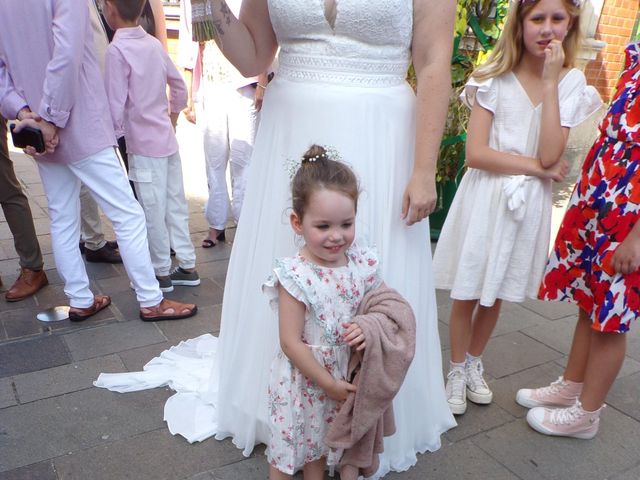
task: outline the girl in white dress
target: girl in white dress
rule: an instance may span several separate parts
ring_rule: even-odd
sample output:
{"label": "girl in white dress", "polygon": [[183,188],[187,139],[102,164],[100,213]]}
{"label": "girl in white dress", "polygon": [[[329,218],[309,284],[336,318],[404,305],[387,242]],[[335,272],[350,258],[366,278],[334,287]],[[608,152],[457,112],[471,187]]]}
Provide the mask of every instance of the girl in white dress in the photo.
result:
{"label": "girl in white dress", "polygon": [[579,42],[580,0],[515,0],[511,5],[503,33],[487,63],[474,72],[463,93],[463,100],[472,110],[469,122],[466,155],[467,170],[461,182],[443,228],[434,256],[435,287],[450,290],[453,301],[450,318],[451,360],[446,389],[449,406],[454,414],[464,414],[467,400],[480,404],[489,404],[493,394],[484,380],[481,357],[497,321],[502,300],[521,302],[527,297],[535,298],[546,262],[550,235],[552,199],[551,182],[564,180],[569,165],[562,158],[570,128],[580,123],[601,106],[601,100],[593,87],[588,87],[581,71],[572,68]]}
{"label": "girl in white dress", "polygon": [[280,347],[271,365],[268,398],[270,434],[267,453],[271,480],[287,478],[303,467],[305,479],[323,479],[326,465],[338,465],[342,452],[326,447],[323,441],[330,424],[337,415],[338,405],[356,387],[345,380],[351,347],[360,350],[365,347],[364,336],[359,326],[348,320],[355,315],[360,302],[367,291],[380,285],[379,265],[375,252],[354,245],[358,189],[356,177],[347,166],[331,157],[324,148],[314,145],[305,154],[291,184],[293,208],[289,218],[294,232],[304,238],[304,244],[296,256],[276,260],[273,274],[263,286],[273,309],[278,313]]}

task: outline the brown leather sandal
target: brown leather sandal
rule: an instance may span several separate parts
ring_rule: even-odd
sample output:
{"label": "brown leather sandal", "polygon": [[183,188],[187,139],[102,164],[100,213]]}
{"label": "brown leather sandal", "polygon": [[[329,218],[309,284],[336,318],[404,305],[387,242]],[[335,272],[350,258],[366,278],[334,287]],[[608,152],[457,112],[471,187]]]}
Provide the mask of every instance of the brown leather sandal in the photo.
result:
{"label": "brown leather sandal", "polygon": [[111,298],[106,295],[95,295],[93,303],[90,307],[84,308],[71,307],[69,311],[69,320],[73,322],[80,322],[86,320],[97,313],[106,308],[111,304]]}
{"label": "brown leather sandal", "polygon": [[170,300],[165,298],[158,305],[150,307],[144,307],[140,309],[140,318],[141,320],[150,322],[168,320],[176,320],[188,318],[194,316],[197,312],[197,306],[194,304],[186,304]]}

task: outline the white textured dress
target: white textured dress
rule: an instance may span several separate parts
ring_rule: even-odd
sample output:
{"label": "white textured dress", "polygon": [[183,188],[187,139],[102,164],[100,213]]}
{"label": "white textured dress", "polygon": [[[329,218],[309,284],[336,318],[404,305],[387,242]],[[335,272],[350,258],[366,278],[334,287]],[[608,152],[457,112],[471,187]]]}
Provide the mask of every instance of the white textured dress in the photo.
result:
{"label": "white textured dress", "polygon": [[[381,276],[387,285],[398,290],[411,304],[417,319],[416,355],[394,404],[397,433],[386,439],[379,472],[407,469],[416,462],[416,453],[440,448],[440,435],[456,424],[445,399],[427,220],[408,228],[400,219],[402,195],[411,175],[414,160],[416,101],[414,92],[405,80],[410,59],[413,19],[413,0],[339,0],[334,27],[330,26],[324,15],[324,0],[269,0],[269,13],[280,47],[276,76],[267,88],[254,148],[243,207],[228,268],[223,305],[220,339],[204,336],[167,352],[167,373],[172,375],[165,383],[188,386],[168,400],[164,414],[171,431],[196,442],[214,434],[218,439],[231,436],[234,443],[248,455],[257,443],[266,443],[269,439],[267,395],[270,363],[278,348],[277,319],[261,292],[261,283],[271,272],[274,259],[295,255],[298,250],[287,216],[291,204],[289,165],[315,143],[333,146],[354,170],[361,184],[356,230],[364,245],[375,245],[381,261]],[[101,377],[97,384],[122,391],[145,384],[145,378],[120,378]],[[155,384],[159,384],[164,361],[161,357],[152,361]],[[212,375],[199,385],[195,378],[210,369]]]}
{"label": "white textured dress", "polygon": [[[552,181],[524,175],[503,175],[470,167],[463,176],[446,219],[434,254],[433,267],[436,288],[451,290],[451,298],[462,300],[479,299],[481,305],[490,306],[498,299],[521,303],[526,297],[535,298],[547,259],[550,237],[552,205]],[[533,157],[537,156],[542,108],[542,104],[534,106],[515,75],[510,71],[497,77],[480,82],[470,79],[461,98],[470,108],[474,102],[493,113],[493,121],[490,132],[489,146],[497,151]],[[587,85],[583,72],[572,68],[559,82],[560,123],[564,127],[573,128],[599,109],[602,103],[596,89]]]}

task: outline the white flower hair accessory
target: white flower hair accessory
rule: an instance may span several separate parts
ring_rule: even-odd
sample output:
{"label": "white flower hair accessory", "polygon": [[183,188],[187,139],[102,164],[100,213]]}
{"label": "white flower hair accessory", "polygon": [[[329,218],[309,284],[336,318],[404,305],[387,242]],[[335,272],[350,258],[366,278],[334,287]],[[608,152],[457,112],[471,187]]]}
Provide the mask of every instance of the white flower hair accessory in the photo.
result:
{"label": "white flower hair accessory", "polygon": [[318,145],[324,148],[325,152],[309,158],[302,157],[297,159],[287,159],[285,162],[285,169],[292,180],[296,173],[303,163],[305,161],[314,162],[323,158],[339,162],[343,162],[341,155],[335,147],[324,145]]}

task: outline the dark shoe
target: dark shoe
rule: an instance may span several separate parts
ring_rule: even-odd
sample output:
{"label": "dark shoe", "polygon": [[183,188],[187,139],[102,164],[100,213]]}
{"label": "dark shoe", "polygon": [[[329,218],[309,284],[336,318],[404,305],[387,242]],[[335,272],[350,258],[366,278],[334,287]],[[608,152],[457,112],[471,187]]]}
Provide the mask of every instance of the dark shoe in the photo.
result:
{"label": "dark shoe", "polygon": [[140,318],[144,321],[148,321],[177,320],[192,317],[197,313],[197,306],[193,304],[184,304],[164,298],[158,305],[151,307],[144,307],[140,309]]}
{"label": "dark shoe", "polygon": [[103,247],[97,250],[91,250],[85,247],[85,257],[87,262],[100,263],[122,263],[122,259],[119,252],[117,248],[113,248],[108,241]]}
{"label": "dark shoe", "polygon": [[170,276],[169,275],[165,276],[157,276],[156,274],[156,278],[159,284],[159,287],[161,291],[165,293],[174,291],[173,290],[173,284]]}
{"label": "dark shoe", "polygon": [[111,301],[111,297],[104,295],[95,295],[93,303],[90,307],[85,308],[81,308],[71,307],[69,311],[69,320],[73,322],[80,322],[86,320],[92,316],[96,314],[110,305]]}
{"label": "dark shoe", "polygon": [[218,244],[220,242],[224,242],[226,239],[225,231],[223,229],[223,231],[219,233],[216,237],[215,241],[208,237],[203,240],[201,244],[202,248],[211,248]]}
{"label": "dark shoe", "polygon": [[48,280],[44,270],[35,271],[22,267],[20,275],[16,281],[6,294],[5,297],[8,302],[20,301],[25,299],[34,294],[48,284]]}
{"label": "dark shoe", "polygon": [[[106,244],[113,249],[118,249],[118,245],[117,241],[106,241]],[[79,242],[79,247],[81,254],[85,254],[86,249],[84,240]]]}
{"label": "dark shoe", "polygon": [[173,286],[197,286],[201,284],[200,278],[196,270],[191,271],[187,271],[181,268],[182,267],[178,267],[170,273],[170,280]]}

